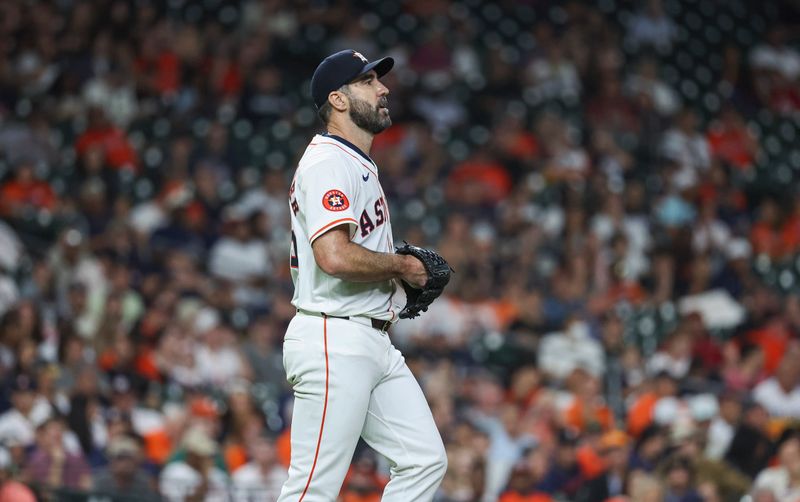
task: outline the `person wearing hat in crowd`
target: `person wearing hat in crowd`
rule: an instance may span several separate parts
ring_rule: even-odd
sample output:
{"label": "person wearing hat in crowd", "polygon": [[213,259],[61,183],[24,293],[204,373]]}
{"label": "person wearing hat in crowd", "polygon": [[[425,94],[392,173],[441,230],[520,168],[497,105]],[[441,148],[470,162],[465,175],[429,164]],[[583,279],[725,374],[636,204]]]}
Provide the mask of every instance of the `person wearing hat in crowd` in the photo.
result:
{"label": "person wearing hat in crowd", "polygon": [[36,437],[36,428],[50,417],[53,412],[51,405],[37,393],[37,383],[34,377],[26,374],[17,374],[11,382],[11,400],[12,408],[0,415],[0,442],[10,439],[27,447],[33,445]]}
{"label": "person wearing hat in crowd", "polygon": [[194,502],[198,501],[215,502],[222,500],[227,500],[228,490],[228,478],[224,471],[214,466],[214,456],[218,450],[218,446],[215,440],[211,438],[205,430],[197,426],[188,430],[182,439],[182,446],[186,453],[185,460],[172,462],[162,470],[159,481],[160,491],[166,502]]}
{"label": "person wearing hat in crowd", "polygon": [[111,441],[106,451],[106,455],[110,464],[95,475],[94,491],[104,496],[122,496],[131,497],[138,501],[147,502],[160,500],[158,494],[153,490],[150,478],[140,466],[141,462],[141,447],[132,437],[123,435],[115,438]]}
{"label": "person wearing hat in crowd", "polygon": [[7,449],[0,447],[0,502],[35,502],[36,498],[32,491],[25,485],[17,481],[13,478],[11,473],[12,463],[11,455]]}

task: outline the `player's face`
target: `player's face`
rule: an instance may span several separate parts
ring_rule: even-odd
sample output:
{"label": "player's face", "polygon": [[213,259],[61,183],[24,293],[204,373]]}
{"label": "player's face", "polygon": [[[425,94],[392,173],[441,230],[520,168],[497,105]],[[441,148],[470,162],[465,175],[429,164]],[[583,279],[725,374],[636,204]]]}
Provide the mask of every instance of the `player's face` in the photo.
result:
{"label": "player's face", "polygon": [[388,108],[388,90],[379,80],[375,72],[371,71],[362,78],[348,85],[346,93],[350,101],[349,114],[352,121],[359,127],[373,134],[377,134],[388,128],[392,124]]}

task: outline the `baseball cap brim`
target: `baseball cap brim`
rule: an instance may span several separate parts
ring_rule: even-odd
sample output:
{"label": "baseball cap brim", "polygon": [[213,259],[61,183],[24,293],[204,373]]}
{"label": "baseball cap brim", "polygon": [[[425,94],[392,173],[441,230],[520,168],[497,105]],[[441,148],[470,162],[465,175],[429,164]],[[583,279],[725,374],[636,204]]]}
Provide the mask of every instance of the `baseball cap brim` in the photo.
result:
{"label": "baseball cap brim", "polygon": [[371,62],[364,66],[364,67],[354,79],[360,76],[365,74],[374,69],[376,73],[379,78],[383,76],[389,72],[394,66],[394,59],[388,56],[372,62]]}

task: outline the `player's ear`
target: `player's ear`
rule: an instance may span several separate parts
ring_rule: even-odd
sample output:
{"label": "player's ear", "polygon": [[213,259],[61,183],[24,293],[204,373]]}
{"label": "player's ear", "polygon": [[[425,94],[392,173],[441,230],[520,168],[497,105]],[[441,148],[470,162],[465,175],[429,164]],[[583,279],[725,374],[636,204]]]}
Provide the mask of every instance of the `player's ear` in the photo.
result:
{"label": "player's ear", "polygon": [[336,110],[342,112],[346,110],[348,105],[347,99],[344,93],[338,90],[336,91],[332,91],[328,96],[328,100],[332,107]]}

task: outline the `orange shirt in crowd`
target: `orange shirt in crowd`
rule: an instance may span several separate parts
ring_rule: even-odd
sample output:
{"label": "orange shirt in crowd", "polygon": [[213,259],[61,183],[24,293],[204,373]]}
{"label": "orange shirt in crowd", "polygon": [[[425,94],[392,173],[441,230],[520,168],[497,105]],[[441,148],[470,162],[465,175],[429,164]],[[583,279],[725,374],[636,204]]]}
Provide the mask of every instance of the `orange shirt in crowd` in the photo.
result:
{"label": "orange shirt in crowd", "polygon": [[510,491],[502,494],[497,502],[553,502],[553,499],[549,495],[544,493],[522,494],[515,491]]}
{"label": "orange shirt in crowd", "polygon": [[783,225],[781,229],[781,242],[784,252],[788,254],[793,254],[800,251],[800,215],[795,214],[788,219]]}
{"label": "orange shirt in crowd", "polygon": [[391,127],[375,137],[372,144],[371,152],[377,152],[383,149],[398,146],[405,138],[408,132],[406,127],[402,124],[393,124]]}
{"label": "orange shirt in crowd", "polygon": [[378,493],[361,494],[350,492],[342,493],[340,497],[341,502],[380,502],[381,500],[382,494]]}
{"label": "orange shirt in crowd", "polygon": [[244,79],[238,64],[234,61],[228,61],[221,70],[216,84],[218,92],[224,96],[228,97],[240,94],[244,84]]}
{"label": "orange shirt in crowd", "polygon": [[628,413],[627,421],[628,431],[632,436],[637,437],[650,425],[653,419],[654,408],[659,398],[654,392],[647,392],[639,397],[631,407]]}
{"label": "orange shirt in crowd", "polygon": [[247,463],[247,453],[244,445],[236,443],[238,444],[229,444],[225,446],[223,454],[224,454],[225,463],[228,469],[228,472],[233,472]]}
{"label": "orange shirt in crowd", "polygon": [[751,228],[750,238],[754,254],[766,254],[772,257],[778,257],[782,256],[784,251],[781,233],[779,229],[774,228],[769,224],[762,222],[755,222]]}
{"label": "orange shirt in crowd", "polygon": [[23,182],[16,180],[11,180],[3,185],[0,191],[0,208],[2,208],[2,214],[7,215],[11,214],[12,210],[17,207],[28,205],[39,208],[50,209],[54,209],[57,201],[57,197],[51,186],[46,181],[37,181]]}
{"label": "orange shirt in crowd", "polygon": [[753,140],[749,132],[746,128],[731,128],[718,125],[711,128],[707,137],[712,153],[719,158],[738,168],[743,169],[749,168],[754,163],[754,156],[748,145],[752,144]]}
{"label": "orange shirt in crowd", "polygon": [[84,133],[79,136],[75,145],[75,149],[78,156],[83,156],[85,152],[95,147],[100,147],[104,151],[107,163],[112,167],[117,169],[126,167],[136,169],[138,165],[138,158],[134,149],[127,139],[126,135],[121,129],[111,126],[100,128],[87,129]]}
{"label": "orange shirt in crowd", "polygon": [[566,424],[582,433],[585,429],[587,420],[599,423],[604,431],[610,430],[613,426],[613,413],[606,405],[594,406],[587,410],[587,406],[582,399],[574,399],[571,405],[566,409],[564,417]]}
{"label": "orange shirt in crowd", "polygon": [[135,362],[135,367],[138,374],[152,381],[161,381],[161,375],[155,359],[156,355],[156,351],[149,347],[140,347]]}
{"label": "orange shirt in crowd", "polygon": [[764,354],[764,372],[770,375],[776,370],[786,352],[791,334],[781,323],[772,323],[764,327],[747,332],[745,337],[748,342],[756,344],[761,348]]}
{"label": "orange shirt in crowd", "polygon": [[180,72],[181,74],[180,62],[177,56],[170,51],[163,51],[155,57],[151,59],[139,58],[135,61],[135,68],[140,75],[145,75],[152,78],[152,84],[159,93],[163,95],[169,95],[175,93],[180,86]]}
{"label": "orange shirt in crowd", "polygon": [[163,465],[168,459],[173,449],[173,445],[171,439],[164,429],[157,429],[148,433],[143,435],[144,445],[144,450],[146,458],[151,462],[157,465]]}
{"label": "orange shirt in crowd", "polygon": [[535,136],[529,132],[522,130],[517,130],[505,132],[505,130],[502,138],[497,138],[500,148],[507,154],[518,159],[527,159],[539,157],[540,152],[540,146]]}
{"label": "orange shirt in crowd", "polygon": [[278,459],[282,465],[288,468],[291,456],[291,436],[290,429],[288,426],[278,437],[276,441],[276,447]]}
{"label": "orange shirt in crowd", "polygon": [[388,482],[388,480],[382,476],[375,473],[369,477],[371,483],[375,490],[369,493],[360,493],[357,491],[352,491],[348,489],[350,480],[353,475],[353,468],[351,467],[348,472],[342,485],[343,487],[340,496],[341,502],[380,502],[382,497],[383,490]]}
{"label": "orange shirt in crowd", "polygon": [[447,184],[452,187],[457,199],[464,187],[472,184],[480,186],[482,202],[496,203],[507,197],[510,192],[512,184],[511,178],[505,167],[495,161],[475,161],[466,161],[458,165],[450,175]]}
{"label": "orange shirt in crowd", "polygon": [[602,458],[595,449],[588,445],[581,445],[576,451],[576,459],[582,475],[584,479],[592,479],[602,474],[605,470],[605,464]]}

